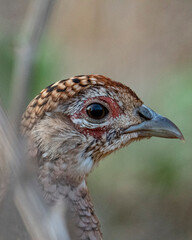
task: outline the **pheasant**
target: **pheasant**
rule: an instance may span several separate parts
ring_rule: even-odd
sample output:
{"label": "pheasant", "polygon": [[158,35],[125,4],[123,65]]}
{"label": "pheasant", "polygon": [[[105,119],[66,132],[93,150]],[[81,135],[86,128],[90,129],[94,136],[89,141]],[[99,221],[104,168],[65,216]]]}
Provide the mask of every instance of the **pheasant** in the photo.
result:
{"label": "pheasant", "polygon": [[65,199],[69,204],[69,208],[75,217],[75,225],[77,229],[75,235],[72,231],[72,239],[91,240],[98,240],[102,239],[99,221],[95,214],[87,186],[87,178],[89,174],[101,159],[114,151],[131,143],[131,142],[154,136],[159,137],[184,139],[182,134],[175,124],[166,118],[158,114],[146,106],[130,88],[118,82],[112,81],[111,79],[101,75],[79,75],[68,79],[59,81],[42,90],[29,104],[22,118],[22,134],[27,137],[29,144],[29,153],[33,158],[37,159],[39,184],[42,190],[43,195],[47,202],[54,205],[58,200]]}

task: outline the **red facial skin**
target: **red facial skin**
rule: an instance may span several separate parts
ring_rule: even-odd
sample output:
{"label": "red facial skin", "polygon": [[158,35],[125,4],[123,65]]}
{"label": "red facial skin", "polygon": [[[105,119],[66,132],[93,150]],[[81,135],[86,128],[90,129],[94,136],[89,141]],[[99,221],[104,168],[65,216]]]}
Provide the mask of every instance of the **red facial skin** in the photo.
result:
{"label": "red facial skin", "polygon": [[[82,116],[86,118],[87,118],[87,114],[86,109],[88,105],[95,102],[100,103],[107,107],[109,111],[109,118],[115,118],[122,114],[122,110],[116,102],[116,101],[109,97],[101,96],[102,97],[98,97],[90,98],[84,102],[84,106],[81,111],[77,113],[72,116],[70,116],[71,120],[74,119],[82,118]],[[102,137],[102,135],[110,129],[110,126],[100,127],[92,129],[90,128],[82,128],[78,125],[76,125],[76,129],[85,135],[90,135],[98,139]]]}

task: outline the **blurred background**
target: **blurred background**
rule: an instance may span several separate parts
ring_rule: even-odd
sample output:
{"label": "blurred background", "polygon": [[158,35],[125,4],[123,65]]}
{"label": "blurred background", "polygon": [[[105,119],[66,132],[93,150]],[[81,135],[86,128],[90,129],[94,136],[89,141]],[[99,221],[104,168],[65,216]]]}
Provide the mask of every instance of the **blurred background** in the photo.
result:
{"label": "blurred background", "polygon": [[[25,105],[46,86],[56,81],[80,74],[101,74],[126,84],[134,90],[147,106],[172,120],[181,130],[185,138],[184,145],[181,141],[154,138],[144,141],[135,143],[111,155],[100,163],[100,165],[89,177],[88,182],[96,212],[101,222],[104,239],[133,240],[156,240],[160,239],[169,240],[187,240],[192,239],[192,131],[191,123],[192,119],[192,1],[188,0],[163,1],[155,0],[121,0],[117,1],[113,0],[80,0],[57,0],[50,15],[36,52]],[[0,0],[0,102],[8,111],[11,105],[12,93],[11,89],[18,43],[22,37],[22,31],[27,17],[29,5],[32,1],[20,0]]]}

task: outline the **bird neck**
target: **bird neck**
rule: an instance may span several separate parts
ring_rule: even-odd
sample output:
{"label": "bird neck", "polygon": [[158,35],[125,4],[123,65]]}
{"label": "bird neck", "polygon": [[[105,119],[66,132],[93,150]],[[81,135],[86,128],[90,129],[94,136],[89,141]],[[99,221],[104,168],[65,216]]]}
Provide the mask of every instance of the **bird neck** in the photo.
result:
{"label": "bird neck", "polygon": [[97,240],[102,240],[102,234],[100,230],[100,224],[98,219],[94,212],[94,208],[91,200],[85,178],[79,184],[73,185],[69,183],[63,182],[59,180],[57,183],[49,175],[46,180],[42,178],[40,180],[41,187],[42,187],[45,198],[49,204],[54,204],[58,201],[64,200],[67,206],[67,221],[69,228],[69,232],[71,236],[71,239],[78,240],[92,239]]}
{"label": "bird neck", "polygon": [[78,233],[77,237],[72,237],[72,239],[80,239],[100,240],[102,239],[102,235],[100,231],[100,224],[94,212],[93,205],[90,198],[86,182],[86,178],[94,166],[94,161],[91,155],[91,151],[86,151],[91,143],[92,146],[92,137],[86,136],[79,134],[73,129],[70,126],[67,121],[62,120],[59,118],[52,118],[46,117],[40,121],[31,132],[31,138],[37,150],[32,150],[34,156],[36,153],[37,163],[38,161],[39,181],[45,198],[49,204],[55,205],[56,202],[60,200],[65,200],[69,205],[69,212],[73,213],[75,224],[77,227],[77,231],[71,231]]}
{"label": "bird neck", "polygon": [[72,238],[73,239],[78,239],[82,240],[87,239],[101,240],[102,238],[102,234],[100,230],[100,224],[98,219],[94,212],[94,209],[85,180],[83,180],[79,186],[70,189],[67,198],[69,202],[69,206],[70,213],[74,213],[73,216],[73,221],[77,227],[78,228],[73,230],[76,230],[71,232]]}

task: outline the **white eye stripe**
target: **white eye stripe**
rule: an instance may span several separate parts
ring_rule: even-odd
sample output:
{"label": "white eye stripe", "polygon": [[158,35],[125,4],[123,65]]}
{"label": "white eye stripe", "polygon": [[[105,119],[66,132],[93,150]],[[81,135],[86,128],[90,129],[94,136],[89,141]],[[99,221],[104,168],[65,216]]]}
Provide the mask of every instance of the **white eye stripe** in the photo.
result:
{"label": "white eye stripe", "polygon": [[74,118],[72,117],[71,119],[74,124],[79,126],[79,127],[92,129],[105,127],[109,125],[110,123],[110,121],[108,121],[101,123],[95,123],[87,121],[85,118]]}
{"label": "white eye stripe", "polygon": [[78,125],[78,127],[83,128],[93,129],[100,128],[106,128],[104,127],[108,128],[110,126],[112,127],[113,124],[115,124],[120,121],[124,124],[127,124],[125,123],[129,122],[129,118],[127,116],[125,119],[124,115],[121,115],[115,118],[109,118],[105,121],[102,123],[93,122],[89,122],[87,119],[82,117],[78,118],[72,117],[71,120],[75,125]]}

